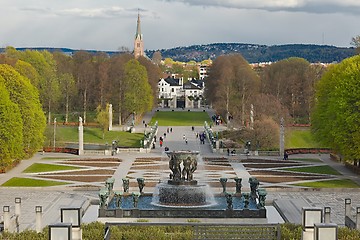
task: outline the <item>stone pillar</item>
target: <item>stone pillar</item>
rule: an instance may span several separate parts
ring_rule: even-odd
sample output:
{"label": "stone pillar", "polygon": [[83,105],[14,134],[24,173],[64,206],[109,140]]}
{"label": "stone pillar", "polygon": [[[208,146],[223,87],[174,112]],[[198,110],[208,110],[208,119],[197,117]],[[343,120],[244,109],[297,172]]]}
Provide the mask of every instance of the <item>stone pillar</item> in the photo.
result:
{"label": "stone pillar", "polygon": [[161,102],[161,108],[164,108],[164,99],[162,99]]}
{"label": "stone pillar", "polygon": [[280,153],[279,153],[281,158],[282,157],[284,156],[284,146],[285,138],[284,123],[284,118],[281,118],[280,125]]}
{"label": "stone pillar", "polygon": [[78,155],[83,155],[84,151],[83,140],[83,121],[82,117],[79,117],[79,129],[78,127],[79,131],[79,150]]}
{"label": "stone pillar", "polygon": [[112,131],[112,121],[113,115],[112,104],[109,104],[109,126],[108,130],[111,131]]}
{"label": "stone pillar", "polygon": [[173,103],[173,108],[177,108],[177,97],[175,94],[173,97],[173,101],[172,99]]}
{"label": "stone pillar", "polygon": [[359,230],[360,230],[360,207],[357,207],[356,210],[356,229]]}
{"label": "stone pillar", "polygon": [[253,130],[254,128],[254,109],[253,104],[251,104],[250,117],[250,129]]}

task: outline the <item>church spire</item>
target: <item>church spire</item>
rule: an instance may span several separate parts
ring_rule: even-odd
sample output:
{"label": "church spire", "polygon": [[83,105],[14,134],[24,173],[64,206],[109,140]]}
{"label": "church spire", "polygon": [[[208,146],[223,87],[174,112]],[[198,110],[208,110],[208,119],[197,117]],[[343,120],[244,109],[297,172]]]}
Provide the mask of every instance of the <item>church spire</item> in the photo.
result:
{"label": "church spire", "polygon": [[137,27],[135,38],[136,40],[139,36],[140,39],[142,39],[141,29],[140,18],[140,13],[138,12]]}
{"label": "church spire", "polygon": [[144,48],[143,37],[141,33],[140,20],[140,13],[138,12],[137,24],[136,35],[135,33],[134,50],[134,54],[135,58],[137,58],[141,56],[144,56]]}

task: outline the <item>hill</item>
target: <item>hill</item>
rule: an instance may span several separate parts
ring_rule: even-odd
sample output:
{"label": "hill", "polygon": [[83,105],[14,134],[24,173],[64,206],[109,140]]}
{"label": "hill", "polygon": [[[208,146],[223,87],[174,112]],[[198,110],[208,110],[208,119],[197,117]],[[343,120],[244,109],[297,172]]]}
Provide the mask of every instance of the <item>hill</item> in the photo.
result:
{"label": "hill", "polygon": [[[317,62],[328,63],[335,62],[339,62],[346,58],[355,55],[355,48],[349,48],[339,47],[324,45],[296,44],[282,45],[276,45],[272,46],[252,44],[234,43],[212,43],[214,44],[200,45],[195,45],[184,47],[176,47],[176,48],[157,50],[161,52],[163,58],[172,58],[173,60],[185,62],[192,60],[199,62],[209,58],[214,59],[218,56],[227,54],[240,53],[249,63],[266,62],[273,62],[292,57],[300,57],[305,59],[312,63]],[[147,56],[151,57],[156,50],[146,51]]]}

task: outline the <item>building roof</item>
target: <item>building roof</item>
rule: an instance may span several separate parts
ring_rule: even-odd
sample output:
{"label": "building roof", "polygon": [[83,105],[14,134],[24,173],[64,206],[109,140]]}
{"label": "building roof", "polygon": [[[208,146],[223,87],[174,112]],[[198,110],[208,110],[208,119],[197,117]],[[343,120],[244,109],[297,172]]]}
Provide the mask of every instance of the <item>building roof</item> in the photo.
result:
{"label": "building roof", "polygon": [[194,89],[195,90],[200,90],[202,89],[198,86],[194,84],[190,81],[183,84],[183,89],[190,90]]}
{"label": "building roof", "polygon": [[190,82],[195,85],[201,88],[205,87],[204,86],[204,81],[202,80],[192,79]]}
{"label": "building roof", "polygon": [[181,86],[180,83],[179,79],[174,78],[170,77],[166,77],[168,78],[164,79],[169,85],[170,83],[170,86]]}

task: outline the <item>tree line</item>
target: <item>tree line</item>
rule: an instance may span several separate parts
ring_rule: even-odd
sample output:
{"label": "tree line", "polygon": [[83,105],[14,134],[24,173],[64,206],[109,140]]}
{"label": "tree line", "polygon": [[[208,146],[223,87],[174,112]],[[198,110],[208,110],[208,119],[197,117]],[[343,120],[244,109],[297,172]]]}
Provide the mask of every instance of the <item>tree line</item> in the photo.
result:
{"label": "tree line", "polygon": [[121,54],[109,56],[101,52],[94,54],[89,53],[85,51],[78,51],[72,57],[59,52],[51,53],[47,51],[18,51],[11,47],[7,47],[4,54],[0,55],[0,63],[8,64],[12,66],[22,75],[28,78],[33,85],[38,89],[41,103],[49,124],[53,118],[52,113],[62,113],[62,119],[56,119],[66,123],[71,120],[75,121],[78,116],[82,116],[85,123],[88,121],[89,112],[94,112],[97,107],[105,108],[107,103],[113,104],[114,110],[114,114],[117,118],[116,122],[120,124],[130,115],[134,113],[138,116],[152,108],[156,99],[157,87],[157,83],[161,75],[161,71],[159,67],[146,58],[142,57],[137,60],[130,54]]}
{"label": "tree line", "polygon": [[[225,120],[233,127],[242,129],[241,137],[245,141],[252,140],[254,146],[273,149],[278,147],[278,141],[269,141],[269,136],[277,138],[279,132],[278,128],[281,118],[285,118],[285,124],[290,123],[304,123],[309,124],[311,120],[311,112],[314,102],[315,84],[321,77],[325,69],[322,65],[312,65],[306,60],[299,58],[290,58],[272,64],[260,69],[252,69],[247,61],[239,54],[234,54],[217,57],[213,63],[209,76],[206,81],[206,99]],[[254,129],[256,132],[246,133],[248,128]]]}

